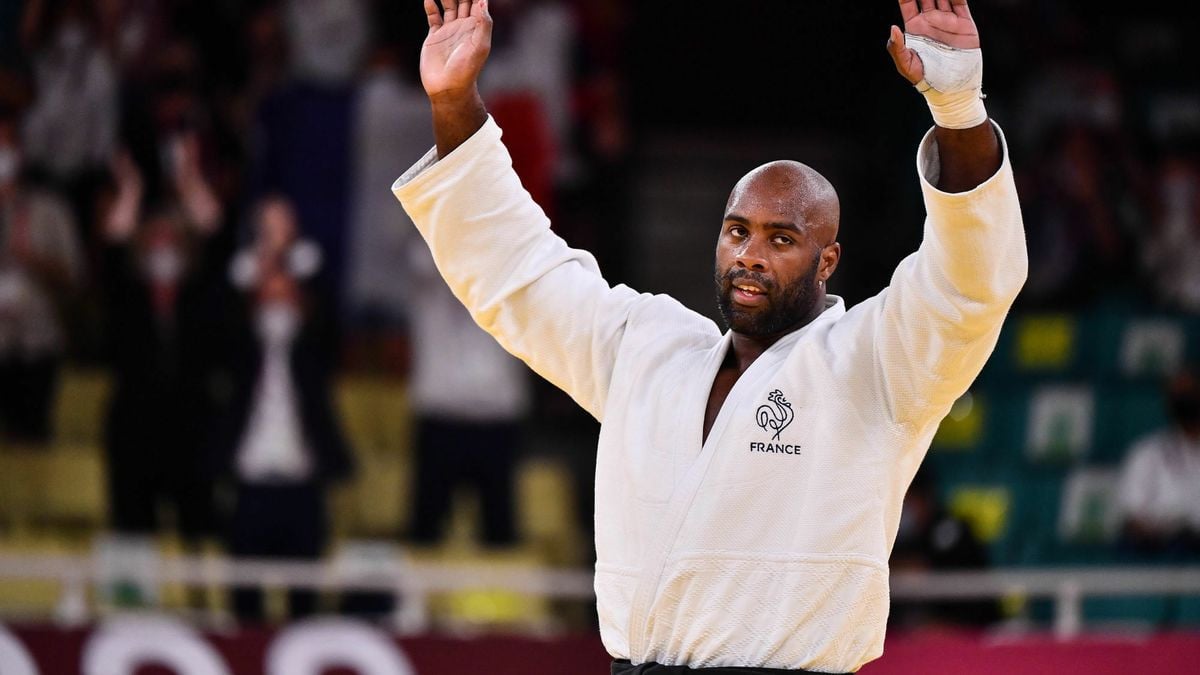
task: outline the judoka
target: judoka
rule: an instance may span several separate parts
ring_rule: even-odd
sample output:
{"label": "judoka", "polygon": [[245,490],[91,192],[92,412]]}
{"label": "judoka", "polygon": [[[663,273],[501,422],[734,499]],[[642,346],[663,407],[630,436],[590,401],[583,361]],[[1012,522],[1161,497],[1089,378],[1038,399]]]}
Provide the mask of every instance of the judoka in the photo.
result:
{"label": "judoka", "polygon": [[904,495],[941,420],[974,379],[994,348],[1003,321],[1027,274],[1025,236],[1004,137],[984,108],[978,31],[964,0],[900,0],[904,31],[893,25],[887,47],[899,72],[925,96],[935,125],[918,145],[916,173],[927,211],[922,245],[899,265],[885,291],[851,308],[825,288],[840,262],[838,193],[817,171],[793,161],[775,162],[753,170],[734,186],[717,232],[715,280],[726,331],[673,299],[606,284],[591,254],[567,247],[519,183],[497,127],[478,95],[476,82],[489,52],[492,24],[486,0],[424,1],[431,30],[421,53],[421,76],[433,110],[436,146],[392,186],[431,249],[440,272],[480,326],[601,421],[597,470],[595,587],[601,635],[617,673],[733,672],[727,668],[755,668],[757,672],[852,672],[881,655],[889,606],[888,563]]}

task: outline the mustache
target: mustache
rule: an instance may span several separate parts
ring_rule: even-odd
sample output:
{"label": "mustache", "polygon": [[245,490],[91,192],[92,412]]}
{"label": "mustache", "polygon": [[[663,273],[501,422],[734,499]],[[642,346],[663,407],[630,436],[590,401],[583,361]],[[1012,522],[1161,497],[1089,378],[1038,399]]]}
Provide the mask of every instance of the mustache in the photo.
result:
{"label": "mustache", "polygon": [[724,288],[729,289],[734,285],[741,282],[749,282],[759,287],[768,292],[773,292],[777,289],[775,283],[770,279],[764,275],[747,270],[743,270],[735,268],[722,275],[721,280]]}

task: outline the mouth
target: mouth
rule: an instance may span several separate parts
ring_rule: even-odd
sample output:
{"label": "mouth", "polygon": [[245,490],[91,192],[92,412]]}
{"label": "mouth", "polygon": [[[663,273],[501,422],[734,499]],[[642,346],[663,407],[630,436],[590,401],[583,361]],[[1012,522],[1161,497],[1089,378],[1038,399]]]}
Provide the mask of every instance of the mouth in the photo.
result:
{"label": "mouth", "polygon": [[762,287],[750,282],[743,281],[733,283],[731,287],[731,297],[733,301],[740,305],[753,307],[763,305],[767,300],[767,293]]}

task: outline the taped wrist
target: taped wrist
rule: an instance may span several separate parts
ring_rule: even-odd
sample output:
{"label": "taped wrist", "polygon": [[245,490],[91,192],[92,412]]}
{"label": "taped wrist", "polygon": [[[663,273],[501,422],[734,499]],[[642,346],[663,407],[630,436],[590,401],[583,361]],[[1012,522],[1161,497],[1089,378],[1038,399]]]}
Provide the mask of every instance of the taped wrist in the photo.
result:
{"label": "taped wrist", "polygon": [[955,48],[924,36],[905,34],[905,45],[916,52],[922,61],[925,77],[914,86],[926,99],[936,124],[944,128],[963,129],[977,126],[987,120],[987,113],[983,102],[982,83],[982,56],[980,48],[970,49]]}

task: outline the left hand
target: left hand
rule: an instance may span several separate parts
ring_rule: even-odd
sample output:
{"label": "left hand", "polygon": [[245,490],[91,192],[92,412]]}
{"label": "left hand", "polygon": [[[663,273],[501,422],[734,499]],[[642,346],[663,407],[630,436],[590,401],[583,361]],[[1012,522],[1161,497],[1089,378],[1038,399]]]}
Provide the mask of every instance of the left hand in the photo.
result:
{"label": "left hand", "polygon": [[967,4],[966,0],[898,0],[904,25],[904,31],[892,25],[887,47],[899,73],[912,84],[920,82],[925,76],[923,63],[917,53],[905,45],[905,34],[920,35],[958,49],[974,49],[980,47],[978,31]]}

